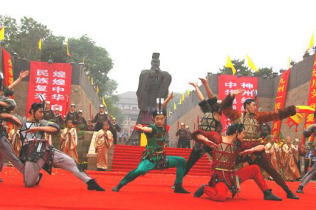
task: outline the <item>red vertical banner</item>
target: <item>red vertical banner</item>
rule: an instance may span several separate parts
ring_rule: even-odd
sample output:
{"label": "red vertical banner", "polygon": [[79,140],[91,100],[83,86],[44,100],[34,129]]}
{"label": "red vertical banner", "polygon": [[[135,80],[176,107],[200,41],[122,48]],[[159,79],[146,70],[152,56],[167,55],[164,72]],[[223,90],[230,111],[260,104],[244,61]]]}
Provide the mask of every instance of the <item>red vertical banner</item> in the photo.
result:
{"label": "red vertical banner", "polygon": [[[239,77],[231,75],[220,75],[219,77],[218,88],[219,92],[218,93],[218,97],[222,100],[234,90],[242,89],[245,91],[241,94],[236,96],[236,97],[233,103],[233,109],[241,111],[243,111],[243,104],[245,100],[250,98],[254,98],[257,96],[258,88],[258,81],[256,77]],[[223,131],[227,130],[227,126],[231,123],[229,119],[228,119],[223,115],[222,114],[221,122],[223,126]]]}
{"label": "red vertical banner", "polygon": [[11,56],[3,47],[2,50],[3,68],[4,82],[4,86],[8,86],[13,83],[14,80],[13,69],[12,61]]}
{"label": "red vertical banner", "polygon": [[[288,82],[290,74],[290,69],[282,73],[276,95],[275,102],[274,110],[276,111],[285,107],[286,97],[288,85]],[[281,122],[280,120],[278,121],[274,121],[272,127],[272,135],[274,138],[278,138],[280,134],[281,126]]]}
{"label": "red vertical banner", "polygon": [[[315,110],[316,106],[316,57],[315,55],[314,60],[312,74],[312,76],[310,82],[309,92],[308,101],[308,106],[310,106],[314,108]],[[315,122],[314,115],[312,114],[308,114],[305,121],[305,128],[314,123]]]}
{"label": "red vertical banner", "polygon": [[58,107],[60,111],[61,109],[61,114],[65,115],[67,113],[69,106],[71,90],[72,66],[68,63],[48,63],[44,62],[30,61],[30,75],[28,93],[28,97],[26,110],[28,111],[32,103],[36,102],[40,102],[40,95],[44,96],[45,100],[50,101],[51,109],[54,110]]}

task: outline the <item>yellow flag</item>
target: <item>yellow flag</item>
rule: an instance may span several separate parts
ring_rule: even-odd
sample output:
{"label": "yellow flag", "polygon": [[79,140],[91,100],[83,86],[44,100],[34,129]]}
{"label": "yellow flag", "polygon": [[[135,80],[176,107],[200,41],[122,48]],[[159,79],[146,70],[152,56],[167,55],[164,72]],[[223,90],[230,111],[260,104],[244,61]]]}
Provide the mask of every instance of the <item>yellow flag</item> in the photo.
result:
{"label": "yellow flag", "polygon": [[4,40],[5,36],[5,27],[3,26],[0,30],[0,41],[3,40]]}
{"label": "yellow flag", "polygon": [[233,75],[235,75],[237,71],[236,70],[229,56],[227,56],[225,67],[227,68],[231,68],[232,70]]}
{"label": "yellow flag", "polygon": [[96,92],[99,93],[99,88],[100,87],[96,86]]}
{"label": "yellow flag", "polygon": [[176,110],[177,106],[176,108],[176,103],[174,103],[173,106],[173,110]]}
{"label": "yellow flag", "polygon": [[315,42],[314,37],[314,33],[313,33],[310,40],[308,48],[308,50],[313,48],[315,43],[313,42]]}
{"label": "yellow flag", "polygon": [[107,106],[105,99],[105,97],[103,97],[102,100],[103,105],[106,106]]}
{"label": "yellow flag", "polygon": [[68,40],[67,38],[66,45],[66,50],[67,56],[71,56],[70,50],[69,49],[69,45]]}
{"label": "yellow flag", "polygon": [[179,104],[182,104],[182,97],[180,96],[179,100]]}
{"label": "yellow flag", "polygon": [[94,85],[94,82],[92,76],[90,81],[91,83],[91,85]]}
{"label": "yellow flag", "polygon": [[249,68],[255,72],[259,71],[258,70],[258,69],[255,65],[252,60],[249,56],[246,56],[248,65]]}
{"label": "yellow flag", "polygon": [[190,94],[190,90],[187,90],[186,93],[188,97]]}
{"label": "yellow flag", "polygon": [[141,133],[140,140],[140,146],[146,146],[147,144],[147,138],[145,134],[143,133]]}
{"label": "yellow flag", "polygon": [[181,98],[182,100],[183,103],[185,99],[185,94],[182,94]]}
{"label": "yellow flag", "polygon": [[42,40],[41,38],[38,42],[38,49],[41,50],[42,50]]}

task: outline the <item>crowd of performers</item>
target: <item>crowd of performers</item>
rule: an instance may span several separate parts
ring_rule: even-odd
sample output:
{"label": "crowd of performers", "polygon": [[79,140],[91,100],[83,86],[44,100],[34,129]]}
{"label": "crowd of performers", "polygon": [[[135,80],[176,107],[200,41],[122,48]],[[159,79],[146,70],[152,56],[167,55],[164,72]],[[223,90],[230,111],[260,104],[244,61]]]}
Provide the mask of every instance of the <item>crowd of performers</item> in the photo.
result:
{"label": "crowd of performers", "polygon": [[[183,180],[185,176],[201,157],[206,153],[212,160],[210,181],[199,187],[194,193],[194,197],[206,196],[210,199],[216,201],[223,201],[233,198],[241,190],[240,186],[245,180],[253,179],[266,200],[281,201],[281,198],[273,194],[264,178],[263,172],[273,179],[284,191],[288,199],[299,199],[291,190],[270,160],[277,157],[271,157],[271,151],[276,149],[276,144],[267,145],[261,134],[260,125],[268,122],[284,119],[297,113],[294,105],[272,112],[258,112],[255,99],[247,99],[243,105],[244,109],[243,113],[232,108],[234,97],[243,91],[237,90],[230,94],[220,103],[212,93],[205,79],[201,79],[207,94],[207,100],[203,95],[196,83],[189,83],[194,87],[199,99],[199,105],[203,113],[198,129],[190,135],[196,142],[187,161],[182,157],[166,155],[165,146],[168,129],[166,125],[166,106],[173,97],[172,93],[165,99],[158,99],[157,109],[153,114],[153,123],[149,125],[137,125],[136,129],[145,133],[148,142],[138,166],[124,177],[111,191],[118,192],[129,183],[153,169],[163,170],[169,168],[176,168],[176,177],[173,188],[175,193],[190,193],[183,187]],[[15,128],[10,134],[10,139],[17,139],[12,136],[18,136],[21,141],[9,143],[7,130],[1,125],[0,140],[0,172],[5,161],[9,161],[20,171],[24,178],[24,186],[33,187],[39,184],[43,176],[41,169],[51,173],[53,166],[69,171],[80,180],[87,184],[87,190],[105,191],[93,178],[78,168],[78,155],[75,149],[77,142],[77,132],[74,125],[77,121],[77,113],[74,105],[65,120],[65,127],[61,132],[61,151],[51,145],[50,136],[60,131],[60,126],[54,121],[45,120],[45,103],[32,103],[28,117],[20,119],[11,113],[17,105],[12,97],[13,90],[2,85],[3,78],[0,74],[0,119],[14,124]],[[106,119],[106,114],[101,106],[100,110],[95,119],[95,147],[99,157],[98,168],[106,170],[107,158],[103,155],[99,155],[103,153],[115,143],[115,132],[111,132],[111,127],[115,129],[115,125]],[[303,193],[303,188],[312,178],[316,171],[316,163],[312,168],[307,172],[298,188],[296,193]],[[223,114],[233,122],[227,129],[226,134],[222,134],[221,118]],[[304,133],[305,138],[312,136],[316,133],[316,125],[312,125]],[[284,151],[292,150],[289,146]],[[20,148],[18,153],[15,148]]]}

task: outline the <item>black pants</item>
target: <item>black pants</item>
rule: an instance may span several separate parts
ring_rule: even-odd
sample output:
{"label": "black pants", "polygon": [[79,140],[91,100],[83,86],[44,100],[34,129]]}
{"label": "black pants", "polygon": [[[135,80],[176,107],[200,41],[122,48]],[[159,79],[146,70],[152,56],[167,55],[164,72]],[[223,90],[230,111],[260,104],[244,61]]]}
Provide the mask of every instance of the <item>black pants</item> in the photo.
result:
{"label": "black pants", "polygon": [[205,146],[200,143],[196,142],[194,147],[193,148],[192,152],[191,152],[189,157],[186,163],[185,173],[184,176],[188,173],[195,164],[205,153],[209,153],[211,156],[211,149],[209,147]]}
{"label": "black pants", "polygon": [[259,166],[259,167],[267,172],[279,186],[287,193],[291,192],[281,175],[274,169],[271,163],[268,159],[263,152],[259,152],[261,153],[256,153],[256,158],[253,160],[247,159],[248,163],[251,164],[255,164]]}
{"label": "black pants", "polygon": [[178,142],[178,148],[190,148],[190,141],[188,140],[183,140],[179,139]]}

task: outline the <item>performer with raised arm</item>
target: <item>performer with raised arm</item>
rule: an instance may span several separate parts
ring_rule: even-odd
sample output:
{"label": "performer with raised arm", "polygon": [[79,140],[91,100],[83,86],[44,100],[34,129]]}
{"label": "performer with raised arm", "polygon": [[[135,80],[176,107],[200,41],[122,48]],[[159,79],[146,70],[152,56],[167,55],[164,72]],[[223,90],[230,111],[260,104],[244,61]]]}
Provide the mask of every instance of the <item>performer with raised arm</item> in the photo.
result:
{"label": "performer with raised arm", "polygon": [[[243,149],[248,149],[255,146],[265,144],[265,140],[261,138],[260,129],[260,125],[265,122],[280,120],[284,119],[288,117],[296,114],[296,110],[295,106],[290,106],[286,108],[271,112],[258,112],[257,109],[256,103],[254,99],[248,99],[244,102],[243,106],[245,111],[241,112],[233,109],[232,107],[235,95],[239,94],[243,91],[237,90],[232,95],[228,95],[222,102],[222,111],[226,117],[227,117],[234,123],[242,123],[245,127],[245,138],[241,141]],[[273,179],[277,184],[281,186],[283,190],[287,193],[287,198],[294,199],[299,199],[289,188],[283,179],[281,175],[277,172],[268,159],[265,151],[261,151],[244,157],[243,161],[247,161],[249,164],[257,164],[262,169],[266,171]]]}
{"label": "performer with raised arm", "polygon": [[153,119],[154,123],[147,126],[140,125],[140,124],[135,127],[145,133],[148,140],[148,142],[144,152],[143,152],[141,161],[136,169],[128,173],[120,182],[117,186],[112,189],[113,191],[117,192],[124,186],[135,179],[139,176],[144,174],[153,169],[163,169],[177,167],[175,186],[174,193],[190,193],[182,187],[182,181],[185,169],[185,160],[183,157],[171,156],[167,156],[164,149],[166,140],[165,137],[167,133],[166,124],[166,109],[167,104],[172,98],[174,94],[170,94],[165,101],[161,105],[162,99],[158,99],[158,105],[157,109],[153,114]]}
{"label": "performer with raised arm", "polygon": [[104,189],[97,184],[96,181],[83,172],[80,171],[77,166],[75,161],[70,157],[64,153],[56,149],[48,143],[45,139],[44,134],[47,133],[53,134],[59,131],[59,127],[56,123],[50,122],[43,120],[44,111],[44,107],[43,103],[33,103],[31,107],[29,112],[30,116],[22,122],[22,127],[20,131],[21,138],[22,142],[22,149],[20,154],[20,158],[25,164],[24,179],[24,183],[26,187],[33,187],[39,184],[42,176],[40,172],[41,168],[45,169],[50,175],[52,166],[66,170],[70,172],[85,183],[87,184],[88,190],[104,191]]}
{"label": "performer with raised arm", "polygon": [[202,131],[197,131],[193,133],[193,139],[200,142],[209,147],[213,148],[212,153],[213,162],[212,167],[213,173],[210,181],[208,185],[202,185],[194,194],[195,197],[200,197],[205,193],[211,200],[220,201],[224,201],[228,198],[229,190],[233,198],[239,190],[239,184],[247,180],[252,179],[254,180],[264,194],[264,200],[271,200],[280,201],[283,200],[274,195],[268,187],[260,171],[260,168],[256,165],[252,165],[236,170],[236,161],[239,155],[246,155],[262,151],[265,149],[263,145],[258,145],[242,151],[241,142],[246,134],[242,124],[231,124],[227,130],[227,136],[222,136],[216,132],[213,131],[209,132],[208,137],[204,136]]}
{"label": "performer with raised arm", "polygon": [[[299,193],[303,193],[303,189],[307,183],[308,184],[311,181],[316,174],[316,164],[315,162],[308,172],[304,175],[300,184],[296,192]],[[305,149],[305,142],[307,138],[314,137],[316,133],[316,123],[311,125],[303,132],[303,138],[300,147],[300,149],[304,151]],[[314,119],[316,119],[316,111],[314,114]]]}
{"label": "performer with raised arm", "polygon": [[[0,92],[2,92],[1,96],[0,97],[0,171],[2,171],[4,160],[8,160],[9,161],[23,174],[24,170],[24,165],[15,154],[7,138],[7,132],[5,128],[2,124],[2,121],[8,121],[12,123],[18,127],[20,127],[22,123],[21,122],[18,118],[11,114],[10,113],[15,109],[16,105],[14,99],[9,98],[5,96],[3,96],[3,93],[5,88],[3,85],[3,75],[4,74],[0,73]],[[2,181],[1,178],[0,181]]]}
{"label": "performer with raised arm", "polygon": [[[204,97],[197,84],[192,82],[188,83],[193,86],[200,101],[199,105],[202,112],[203,112],[203,116],[200,121],[199,126],[199,130],[207,135],[206,133],[211,131],[215,131],[219,133],[222,131],[222,126],[220,121],[221,119],[221,114],[220,105],[217,101],[217,97],[214,96],[210,88],[206,79],[200,78],[208,96],[207,101]],[[198,160],[207,152],[211,156],[211,148],[204,145],[199,142],[195,142],[195,145],[187,161],[185,175],[186,175]]]}

